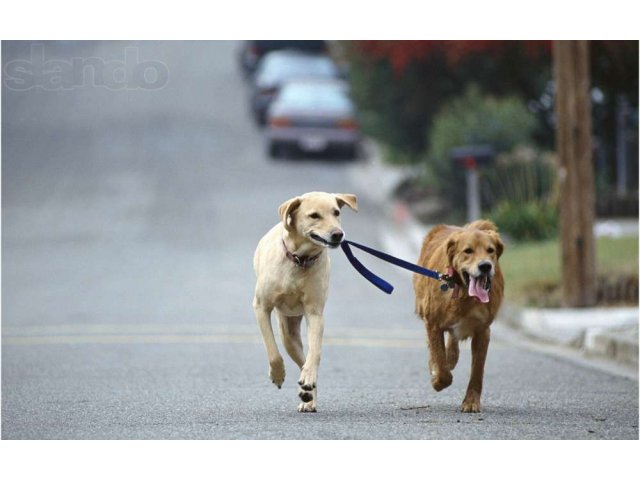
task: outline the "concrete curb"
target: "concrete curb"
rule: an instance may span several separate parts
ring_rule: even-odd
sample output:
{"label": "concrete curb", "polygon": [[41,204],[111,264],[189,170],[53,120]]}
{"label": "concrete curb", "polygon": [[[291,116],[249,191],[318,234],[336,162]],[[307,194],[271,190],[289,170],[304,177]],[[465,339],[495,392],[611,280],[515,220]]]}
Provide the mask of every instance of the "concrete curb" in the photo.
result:
{"label": "concrete curb", "polygon": [[[562,309],[543,309],[521,308],[511,304],[502,309],[500,320],[502,324],[538,342],[572,348],[586,357],[607,359],[632,368],[638,369],[638,307],[624,308]],[[392,255],[412,261],[418,258],[423,238],[431,227],[418,222],[412,215],[407,205],[393,199],[393,192],[400,183],[415,173],[412,168],[391,166],[382,162],[379,148],[373,140],[366,140],[367,160],[361,164],[354,166],[350,175],[353,183],[368,200],[376,205],[385,214],[378,232],[383,249]],[[597,235],[604,235],[613,232],[612,236],[637,234],[637,223],[627,221],[618,223],[609,221],[598,223],[594,229]]]}
{"label": "concrete curb", "polygon": [[622,327],[618,329],[588,329],[585,333],[583,339],[583,348],[586,354],[592,356],[599,356],[612,359],[617,362],[632,366],[638,369],[638,324],[627,327]]}
{"label": "concrete curb", "polygon": [[529,337],[538,341],[574,348],[586,356],[605,358],[638,369],[638,316],[639,312],[637,307],[622,307],[620,308],[558,309],[538,309],[524,308],[505,319],[505,323]]}

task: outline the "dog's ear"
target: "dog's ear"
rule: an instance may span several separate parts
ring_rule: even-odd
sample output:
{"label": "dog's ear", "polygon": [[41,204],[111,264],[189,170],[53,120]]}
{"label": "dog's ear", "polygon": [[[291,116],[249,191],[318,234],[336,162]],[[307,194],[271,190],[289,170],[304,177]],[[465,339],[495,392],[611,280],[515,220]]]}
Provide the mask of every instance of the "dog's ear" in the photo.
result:
{"label": "dog's ear", "polygon": [[448,237],[446,248],[447,256],[450,267],[453,267],[453,262],[457,247],[458,241],[458,234],[454,233]]}
{"label": "dog's ear", "polygon": [[491,236],[495,242],[496,246],[496,253],[498,258],[500,258],[504,250],[504,244],[501,239],[499,235],[495,232],[489,232]]}
{"label": "dog's ear", "polygon": [[357,197],[352,194],[335,194],[336,199],[339,207],[342,208],[346,204],[353,210],[356,212],[358,211],[357,201]]}
{"label": "dog's ear", "polygon": [[286,230],[292,230],[293,228],[292,224],[289,222],[289,218],[294,211],[299,207],[302,201],[300,197],[295,197],[285,202],[280,206],[278,211],[282,222]]}

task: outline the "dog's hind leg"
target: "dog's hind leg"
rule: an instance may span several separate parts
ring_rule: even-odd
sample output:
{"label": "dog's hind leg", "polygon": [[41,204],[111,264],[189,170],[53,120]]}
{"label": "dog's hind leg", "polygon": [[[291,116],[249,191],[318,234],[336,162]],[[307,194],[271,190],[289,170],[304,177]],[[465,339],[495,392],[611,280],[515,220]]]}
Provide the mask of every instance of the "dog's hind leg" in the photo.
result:
{"label": "dog's hind leg", "polygon": [[446,355],[447,365],[450,370],[453,370],[456,366],[458,362],[459,356],[459,344],[458,340],[452,332],[448,332],[447,336]]}
{"label": "dog's hind leg", "polygon": [[270,367],[269,372],[269,376],[272,381],[280,389],[285,379],[285,371],[283,359],[278,350],[271,323],[271,309],[266,308],[255,298],[253,304],[256,318],[262,334],[265,347],[267,354]]}
{"label": "dog's hind leg", "polygon": [[305,361],[300,330],[302,316],[286,316],[279,312],[277,312],[282,341],[285,348],[292,360],[293,360],[301,370]]}

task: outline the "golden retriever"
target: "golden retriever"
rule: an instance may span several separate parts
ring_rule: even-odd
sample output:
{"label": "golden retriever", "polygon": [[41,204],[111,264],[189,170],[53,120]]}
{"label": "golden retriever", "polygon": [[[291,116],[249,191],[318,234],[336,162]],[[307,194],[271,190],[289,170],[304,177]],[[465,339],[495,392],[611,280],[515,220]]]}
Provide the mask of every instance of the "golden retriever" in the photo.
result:
{"label": "golden retriever", "polygon": [[[413,275],[416,311],[425,324],[430,355],[429,364],[432,387],[438,391],[450,386],[453,378],[451,372],[457,364],[459,353],[458,341],[471,337],[472,362],[470,378],[466,394],[461,407],[462,412],[481,412],[480,398],[482,389],[485,362],[490,339],[490,327],[503,300],[504,282],[498,261],[505,247],[494,224],[487,220],[479,220],[462,227],[439,225],[433,228],[424,239],[418,263],[424,267],[441,271],[449,270],[454,277],[456,285],[452,292],[442,292],[439,283],[418,274]],[[445,331],[448,336],[445,348]]]}
{"label": "golden retriever", "polygon": [[[299,381],[299,395],[302,401],[298,407],[298,412],[316,412],[317,379],[324,325],[323,310],[327,298],[330,268],[330,260],[326,252],[326,248],[337,248],[345,236],[340,221],[340,210],[345,204],[357,212],[357,200],[354,194],[332,194],[321,192],[311,192],[284,202],[279,208],[281,222],[276,225],[259,241],[254,258],[254,266],[257,278],[253,307],[263,338],[269,362],[269,378],[280,389],[285,377],[285,367],[274,337],[271,321],[271,311],[276,310],[283,345],[291,358],[301,370]],[[300,332],[301,318],[306,317],[308,328],[308,352],[305,359]]]}

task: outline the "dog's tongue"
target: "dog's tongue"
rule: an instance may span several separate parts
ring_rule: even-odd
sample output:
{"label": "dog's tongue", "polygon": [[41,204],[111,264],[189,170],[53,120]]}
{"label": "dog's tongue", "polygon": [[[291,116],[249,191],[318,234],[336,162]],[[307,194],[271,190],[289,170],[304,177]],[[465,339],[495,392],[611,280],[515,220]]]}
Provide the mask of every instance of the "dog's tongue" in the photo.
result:
{"label": "dog's tongue", "polygon": [[489,303],[489,298],[488,291],[483,288],[478,282],[478,278],[474,277],[469,277],[469,286],[468,293],[470,297],[476,297],[480,302],[485,303]]}

